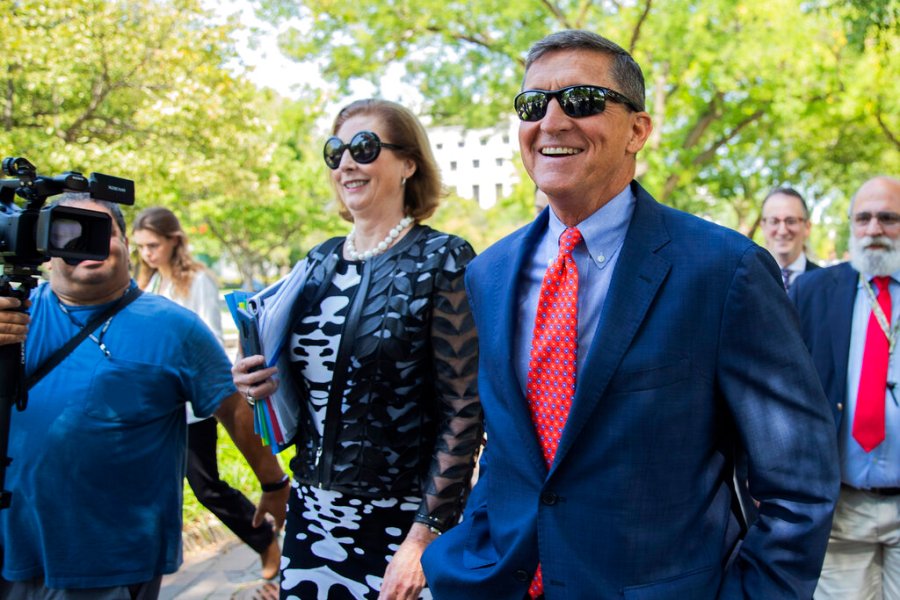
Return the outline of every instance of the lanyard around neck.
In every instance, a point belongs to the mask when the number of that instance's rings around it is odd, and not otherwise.
[[[892,329],[889,320],[889,316],[885,314],[868,280],[860,273],[859,277],[861,283],[867,294],[873,314],[881,329],[888,341],[889,345],[889,354],[893,353],[900,329],[900,323],[895,323]],[[889,293],[889,288],[886,288],[882,293]]]
[[[103,338],[115,316],[115,313],[107,318],[100,330],[99,337],[91,333],[87,335],[91,340],[95,342],[107,358],[111,358],[111,354],[108,348],[103,342]],[[57,296],[57,305],[75,327],[82,329],[87,325],[78,321],[69,311]],[[121,298],[120,300],[116,302],[121,302]]]

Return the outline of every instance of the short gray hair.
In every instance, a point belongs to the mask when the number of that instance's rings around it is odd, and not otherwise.
[[[73,206],[77,207],[84,202],[93,202],[107,209],[110,213],[118,226],[120,233],[120,237],[125,238],[127,234],[126,224],[124,216],[118,204],[103,200],[99,200],[91,197],[89,193],[85,192],[64,192],[54,204],[66,206]]]
[[[549,35],[534,44],[527,54],[525,67],[526,73],[532,64],[547,53],[562,50],[585,50],[606,54],[613,57],[612,77],[620,89],[616,90],[631,100],[641,111],[645,111],[645,83],[641,68],[627,51],[617,44],[595,33],[583,30],[563,30]]]
[[[779,194],[796,198],[800,202],[802,209],[804,219],[809,219],[809,213],[808,206],[803,196],[794,188],[787,186],[773,188],[768,194],[767,194],[762,203],[761,207],[761,211],[763,210],[767,201],[773,196]]]

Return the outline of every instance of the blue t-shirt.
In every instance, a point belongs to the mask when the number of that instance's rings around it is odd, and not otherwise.
[[[30,391],[26,411],[12,410],[9,451],[12,462],[7,472],[6,488],[12,492],[11,508],[0,511],[0,533],[4,550],[3,578],[16,581],[42,577],[49,588],[108,587],[142,582],[176,570],[181,562],[182,492],[186,458],[185,402],[190,402],[196,415],[208,417],[233,390],[229,361],[215,337],[195,314],[158,295],[144,294],[114,316],[100,341],[109,349],[110,357],[89,337]],[[108,306],[68,307],[68,317],[47,284],[32,293],[32,321],[26,343],[26,371],[30,373],[78,331],[72,320],[83,323]],[[103,325],[93,334],[99,338]]]

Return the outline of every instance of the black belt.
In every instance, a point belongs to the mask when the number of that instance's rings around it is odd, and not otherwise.
[[[900,487],[886,487],[864,488],[858,488],[842,483],[840,487],[856,491],[861,491],[884,496],[896,496],[900,495]]]

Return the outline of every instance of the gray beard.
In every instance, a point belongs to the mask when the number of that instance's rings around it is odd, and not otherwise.
[[[874,276],[887,276],[900,270],[900,239],[893,240],[885,236],[867,236],[860,238],[851,235],[849,242],[850,256],[850,263],[858,272]],[[871,250],[866,247],[875,242],[889,246],[889,250]]]

